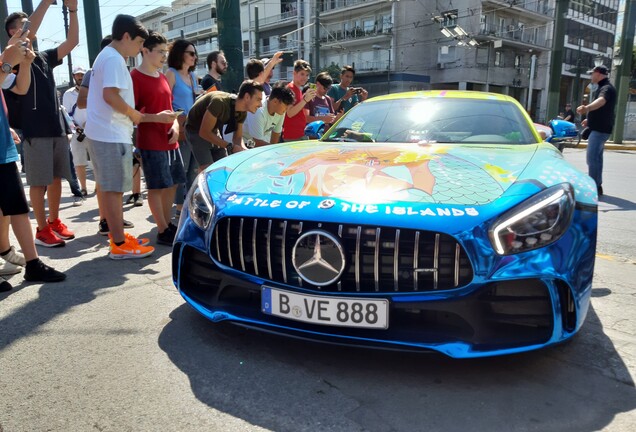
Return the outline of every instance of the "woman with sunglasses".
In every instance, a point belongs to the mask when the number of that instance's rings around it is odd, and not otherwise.
[[[181,211],[186,193],[190,187],[196,175],[196,164],[191,147],[185,136],[185,119],[199,92],[195,73],[198,57],[196,49],[192,43],[182,38],[174,42],[170,48],[168,55],[168,70],[165,74],[173,94],[173,111],[182,111],[178,118],[180,127],[179,146],[186,174],[186,184],[178,186],[175,197],[175,201],[178,216]]]

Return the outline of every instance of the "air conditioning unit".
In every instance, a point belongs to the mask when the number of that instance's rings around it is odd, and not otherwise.
[[[440,62],[438,63],[437,64],[438,69],[444,69],[445,67],[445,63]]]

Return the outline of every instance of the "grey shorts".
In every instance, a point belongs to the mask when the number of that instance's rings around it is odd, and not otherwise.
[[[204,165],[209,165],[225,157],[228,155],[226,150],[214,145],[200,137],[198,133],[186,129],[187,138],[191,145],[194,156],[199,166]]]
[[[147,188],[152,190],[159,189],[166,189],[181,183],[185,183],[185,172],[182,159],[178,147],[177,149],[168,151],[145,150],[140,149],[141,158],[143,170]]]
[[[92,140],[87,137],[85,140],[91,159],[96,182],[100,185],[101,190],[105,192],[116,192],[123,193],[132,190],[132,166],[131,162],[132,156],[132,144],[128,143],[116,143],[104,142]]]
[[[71,139],[70,146],[73,157],[73,161],[75,166],[84,166],[88,165],[86,138],[81,142],[77,140],[77,134],[74,134]]]
[[[26,179],[30,186],[46,186],[52,184],[54,178],[62,178],[71,179],[69,144],[68,137],[65,135],[58,137],[34,138],[26,138],[23,143],[25,162]]]

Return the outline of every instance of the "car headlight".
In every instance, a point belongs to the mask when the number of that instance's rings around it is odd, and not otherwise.
[[[501,255],[507,255],[519,253],[543,247],[557,241],[566,231],[570,225],[573,216],[575,204],[573,189],[569,183],[563,183],[549,188],[532,197],[504,214],[494,222],[489,232],[490,239],[496,252]]]
[[[215,211],[215,207],[211,200],[206,180],[206,175],[204,173],[198,176],[189,193],[188,206],[190,217],[195,224],[202,229],[207,229],[213,216]]]

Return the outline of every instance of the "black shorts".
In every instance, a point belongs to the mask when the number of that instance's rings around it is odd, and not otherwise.
[[[5,216],[14,215],[18,215],[28,213],[29,209],[24,190],[21,177],[16,162],[11,162],[4,164],[0,164],[0,185],[2,185],[2,193],[0,193],[0,209]]]

